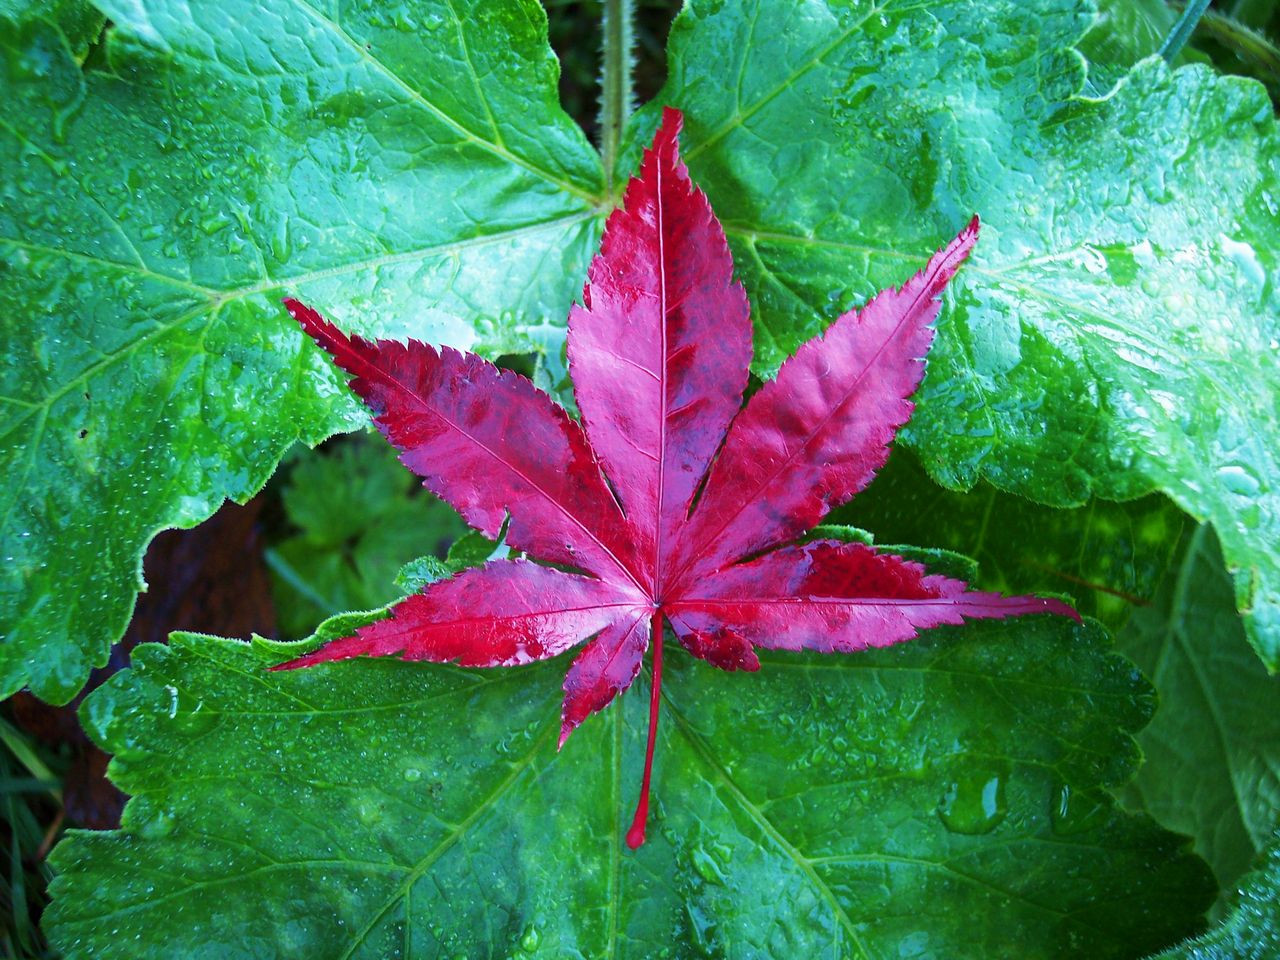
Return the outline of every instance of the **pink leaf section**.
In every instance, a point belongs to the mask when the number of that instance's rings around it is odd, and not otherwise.
[[[799,536],[866,486],[887,458],[889,444],[914,407],[909,399],[922,379],[940,295],[977,240],[979,225],[976,217],[949,245],[935,253],[925,268],[900,288],[883,291],[862,308],[842,315],[824,334],[805,344],[783,364],[776,379],[758,391],[732,424],[723,450],[713,468],[682,547],[680,565],[691,582],[724,565]]]
[[[354,636],[333,641],[316,651],[272,668],[293,669],[351,657],[399,655],[403,659],[454,663],[469,667],[517,666],[555,656],[601,631],[648,613],[633,594],[606,581],[565,572],[523,560],[494,561],[431,584],[393,607],[391,617],[360,628]]]
[[[619,493],[638,552],[651,560],[653,592],[661,594],[666,556],[685,521],[693,495],[741,402],[752,352],[749,310],[743,287],[733,279],[733,266],[725,235],[703,192],[692,185],[679,153],[680,112],[667,108],[651,148],[643,155],[639,177],[630,181],[623,206],[609,216],[600,252],[591,265],[581,307],[574,307],[569,316],[569,361],[586,432]]]
[[[559,742],[633,683],[651,649],[650,722],[640,800],[626,842],[643,844],[661,695],[664,619],[690,653],[724,670],[758,671],[757,648],[844,653],[901,642],[933,626],[1040,612],[1077,616],[1059,601],[969,591],[960,581],[927,574],[921,566],[858,544],[792,542],[869,482],[910,413],[944,289],[978,238],[976,218],[915,277],[840,318],[783,365],[777,377],[741,406],[751,352],[749,313],[722,230],[679,157],[680,113],[668,109],[619,210],[613,213],[567,335],[570,364],[584,428],[528,381],[456,350],[348,337],[307,306],[286,300],[297,322],[352,376],[351,387],[373,410],[378,427],[430,489],[491,538],[506,524],[509,545],[554,568],[525,560],[492,563],[434,584],[392,608],[392,616],[280,666],[289,669],[363,655],[452,662],[471,667],[510,666],[552,657],[586,643],[566,672]]]
[[[650,639],[650,612],[641,609],[632,618],[617,621],[606,628],[586,646],[570,667],[564,683],[565,695],[562,708],[562,723],[559,745],[563,746],[570,733],[590,715],[601,710],[633,682],[641,667],[644,654]]]
[[[378,429],[401,453],[401,461],[423,479],[426,487],[453,506],[470,525],[496,539],[509,513],[506,542],[543,560],[583,569],[598,575],[632,581],[629,544],[622,535],[622,517],[578,423],[527,379],[500,369],[476,356],[416,342],[369,341],[342,333],[312,309],[293,299],[285,304],[304,330],[353,377],[349,385],[374,412]]]
[[[1074,610],[1059,601],[1034,597],[1006,597],[998,594],[968,591],[965,582],[927,573],[923,566],[860,544],[819,541],[800,546],[781,548],[751,562],[727,568],[706,580],[669,608],[671,622],[689,651],[716,664],[717,659],[745,659],[745,647],[842,653],[903,642],[934,626],[959,624],[968,619],[985,619],[1037,613],[1053,613],[1080,619]]]

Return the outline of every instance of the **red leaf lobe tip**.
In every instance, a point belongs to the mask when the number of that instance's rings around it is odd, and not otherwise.
[[[579,305],[570,311],[567,347],[580,424],[525,378],[453,349],[350,337],[297,299],[284,300],[292,317],[350,378],[350,387],[375,413],[375,424],[427,486],[489,537],[505,528],[508,545],[536,560],[503,560],[468,569],[394,605],[388,617],[271,669],[287,670],[361,656],[391,656],[479,667],[518,665],[552,657],[584,643],[565,676],[559,748],[576,728],[632,685],[652,645],[649,727],[640,795],[625,842],[634,849],[644,843],[661,703],[664,620],[690,654],[724,670],[758,671],[758,648],[844,653],[906,641],[933,626],[1032,613],[1079,616],[1061,601],[970,591],[967,585],[861,544],[795,541],[826,514],[861,490],[884,463],[893,437],[910,414],[944,290],[973,247],[981,228],[977,216],[917,274],[842,316],[782,365],[779,375],[742,403],[752,351],[749,309],[722,227],[679,156],[680,111],[668,108],[619,209],[611,213]]]

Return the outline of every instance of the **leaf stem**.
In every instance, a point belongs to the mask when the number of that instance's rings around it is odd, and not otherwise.
[[[1192,0],[1185,5],[1181,15],[1159,50],[1160,56],[1171,64],[1190,38],[1201,18],[1208,8],[1210,0]]]
[[[600,125],[601,151],[607,196],[612,197],[614,184],[614,173],[622,131],[632,109],[632,98],[633,0],[604,0],[602,65],[599,121]]]
[[[1206,34],[1267,75],[1265,82],[1273,86],[1280,82],[1280,49],[1265,36],[1242,22],[1209,9],[1200,23]]]
[[[653,647],[653,661],[648,739],[641,791],[632,824],[626,836],[626,844],[634,851],[644,843],[649,801],[652,764],[654,755],[660,703],[663,636],[663,614],[658,610],[652,614],[651,636]]]

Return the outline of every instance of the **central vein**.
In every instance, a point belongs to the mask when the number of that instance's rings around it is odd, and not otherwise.
[[[665,500],[665,466],[668,423],[667,424],[668,333],[665,244],[663,212],[663,183],[661,159],[655,155],[656,183],[656,219],[659,273],[658,277],[660,337],[659,430],[658,472],[656,494],[655,556],[653,585],[654,601],[658,605],[662,604],[664,554],[663,545],[663,519]],[[655,641],[660,644],[660,620]]]

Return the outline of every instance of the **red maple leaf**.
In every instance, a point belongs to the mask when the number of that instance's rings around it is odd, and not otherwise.
[[[289,669],[364,655],[453,662],[470,667],[512,666],[548,658],[588,641],[567,672],[560,739],[630,686],[653,645],[649,735],[641,794],[627,843],[634,848],[643,842],[661,686],[663,620],[689,652],[725,670],[758,670],[755,647],[842,653],[901,642],[932,626],[1031,613],[1077,614],[1060,601],[968,591],[963,582],[926,573],[922,566],[857,543],[794,541],[869,483],[912,410],[943,289],[977,240],[977,217],[902,288],[886,290],[806,344],[743,406],[751,348],[750,312],[721,227],[678,155],[681,113],[669,108],[620,207],[610,217],[579,306],[568,317],[568,353],[581,424],[523,377],[449,348],[349,337],[295,299],[285,301],[293,317],[353,377],[349,385],[375,413],[377,426],[429,488],[491,539],[506,525],[506,543],[548,565],[524,559],[497,560],[429,585],[393,608],[390,616],[276,668]]]

